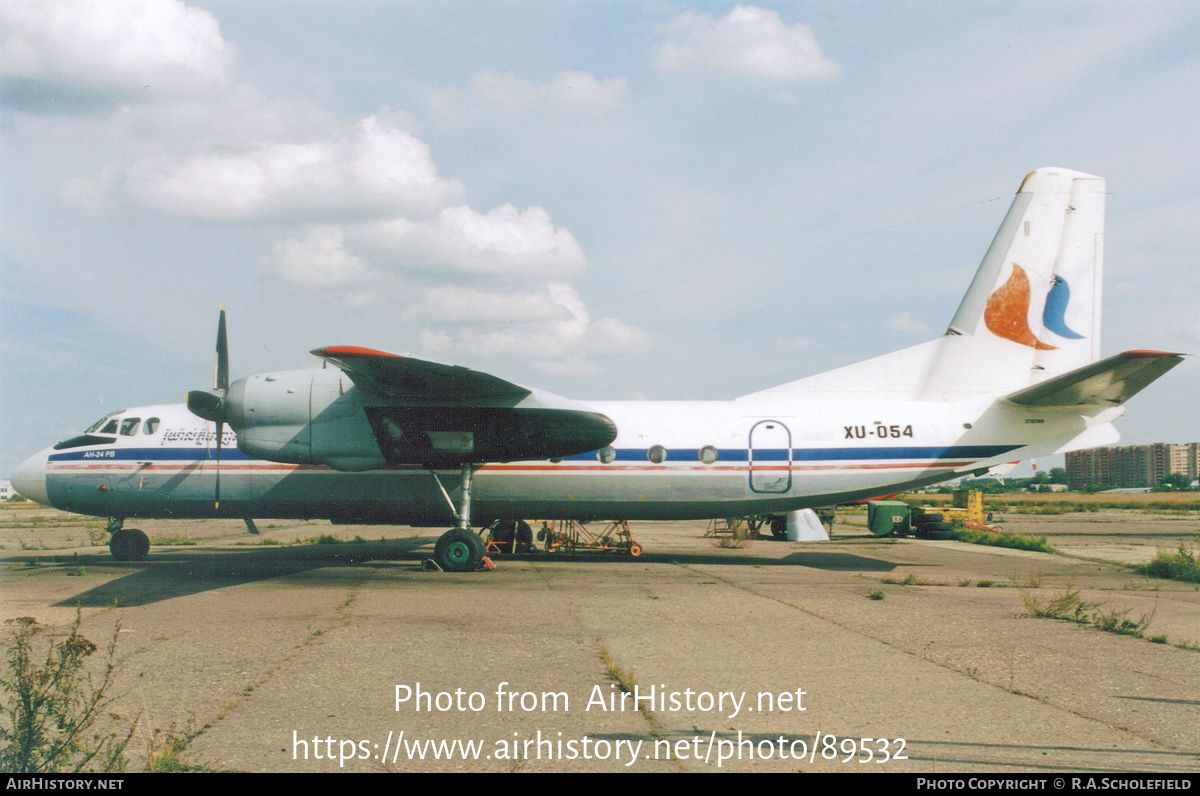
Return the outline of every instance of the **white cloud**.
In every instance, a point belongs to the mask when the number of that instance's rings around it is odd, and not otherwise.
[[[802,23],[787,25],[776,11],[750,6],[738,6],[718,21],[708,14],[687,12],[676,18],[669,26],[674,37],[658,50],[658,65],[661,70],[742,76],[782,82],[797,82],[835,77],[840,71],[839,65],[825,56],[811,29]]]
[[[894,330],[906,333],[915,334],[924,334],[930,332],[930,327],[913,318],[909,312],[904,312],[893,317],[887,322],[887,326]]]
[[[587,72],[562,71],[549,84],[539,86],[517,78],[510,74],[498,75],[486,72],[477,74],[471,78],[470,100],[491,105],[509,113],[540,111],[585,115],[596,115],[610,112],[618,107],[626,90],[625,78],[606,78],[602,81]]]
[[[581,272],[587,263],[582,249],[568,229],[554,226],[547,210],[535,206],[522,211],[507,203],[482,214],[465,205],[447,208],[431,221],[416,221],[400,218],[364,226],[359,236],[365,248],[379,261],[397,268],[437,271],[449,270],[485,274],[566,275]]]
[[[272,143],[233,153],[211,151],[180,158],[162,154],[141,159],[129,169],[123,190],[136,201],[166,214],[206,221],[226,221],[381,216],[400,212],[416,216],[429,215],[462,198],[463,186],[457,179],[440,179],[426,143],[374,115],[361,120],[348,136],[298,143]]]
[[[551,281],[536,291],[520,296],[509,294],[486,297],[476,292],[463,307],[448,307],[444,318],[458,318],[463,310],[485,304],[492,308],[473,320],[484,322],[475,326],[458,325],[456,329],[423,329],[419,337],[421,351],[442,357],[447,352],[460,352],[482,357],[528,359],[545,372],[568,373],[591,372],[595,369],[588,358],[639,354],[650,348],[650,338],[645,332],[613,318],[592,321],[585,304],[571,285]],[[422,310],[428,312],[435,301],[454,301],[464,296],[453,291],[439,291]],[[506,317],[510,320],[503,328],[487,328]],[[503,305],[510,305],[514,311],[502,312]],[[516,316],[516,310],[530,313]]]
[[[267,267],[288,281],[302,286],[319,288],[348,286],[360,283],[368,277],[368,271],[359,258],[344,249],[344,230],[338,226],[324,225],[314,228],[302,241],[288,240],[277,243],[266,263]]]
[[[236,55],[232,46],[222,38],[217,19],[207,10],[190,7],[177,0],[53,0],[5,0],[0,6],[0,74],[7,78],[114,94],[124,99],[174,97],[207,94],[226,86],[231,79]]]

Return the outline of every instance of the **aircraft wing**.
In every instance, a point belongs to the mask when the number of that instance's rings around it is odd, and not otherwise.
[[[1044,381],[1006,396],[1007,401],[1020,405],[1045,407],[1087,405],[1120,405],[1182,361],[1183,354],[1155,351],[1127,351]]]
[[[371,349],[352,346],[330,346],[313,350],[311,353],[333,364],[349,374],[358,387],[386,398],[418,403],[463,403],[486,401],[516,402],[531,394],[530,390],[486,373],[459,366],[454,366]]]

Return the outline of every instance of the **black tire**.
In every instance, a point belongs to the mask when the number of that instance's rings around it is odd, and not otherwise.
[[[770,520],[770,524],[771,532],[774,538],[782,541],[787,539],[787,515],[773,515]]]
[[[502,545],[513,542],[517,528],[517,522],[513,520],[496,520],[490,527],[490,540]]]
[[[936,523],[942,523],[944,519],[944,515],[940,513],[925,513],[918,520],[919,525],[926,525]]]
[[[148,537],[141,531],[137,529],[121,529],[112,534],[109,545],[111,555],[118,561],[136,561],[144,559],[149,552],[150,544]]]
[[[456,528],[448,531],[439,538],[435,546],[435,561],[445,572],[472,572],[477,568],[484,553],[484,545],[479,536],[470,530]]]
[[[952,524],[941,521],[923,524],[917,533],[924,538],[939,540],[948,540],[954,537],[954,529]]]
[[[523,521],[517,521],[514,540],[514,547],[513,549],[515,553],[527,553],[532,551],[534,546],[533,541],[533,531],[527,522]]]

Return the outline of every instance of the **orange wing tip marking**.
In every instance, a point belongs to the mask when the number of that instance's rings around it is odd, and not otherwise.
[[[988,298],[984,314],[985,325],[993,334],[1004,339],[1039,350],[1056,350],[1057,347],[1040,341],[1029,327],[1028,318],[1031,296],[1030,282],[1023,268],[1014,263],[1009,279]]]
[[[364,347],[352,346],[329,346],[329,347],[314,349],[309,353],[321,357],[375,357],[379,356],[397,358],[405,358],[401,355]]]

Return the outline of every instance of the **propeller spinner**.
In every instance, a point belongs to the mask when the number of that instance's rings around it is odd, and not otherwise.
[[[211,391],[198,390],[188,392],[186,398],[187,408],[194,414],[206,420],[216,422],[216,464],[215,507],[219,509],[220,497],[220,465],[223,433],[228,414],[226,400],[229,387],[229,359],[225,309],[223,303],[220,310],[215,353],[214,374],[214,385]]]

